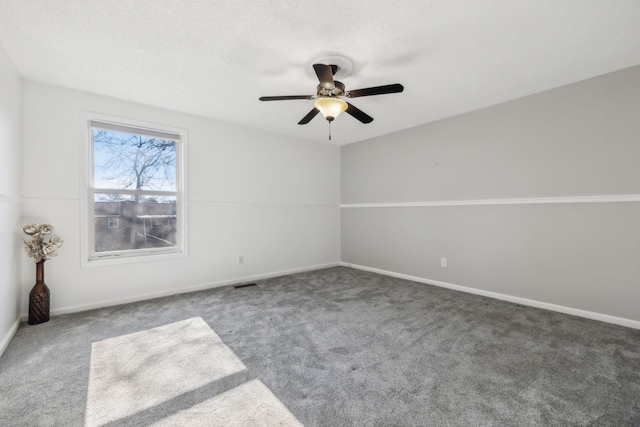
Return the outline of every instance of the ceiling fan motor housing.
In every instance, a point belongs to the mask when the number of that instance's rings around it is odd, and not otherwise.
[[[317,86],[317,95],[323,97],[340,97],[345,95],[345,86],[342,82],[334,81],[334,88],[330,89],[324,88],[321,84]]]

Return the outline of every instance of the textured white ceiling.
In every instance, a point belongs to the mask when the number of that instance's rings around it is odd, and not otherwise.
[[[399,82],[405,86],[404,93],[353,99],[352,103],[376,119],[366,126],[345,114],[333,123],[333,143],[345,144],[433,121],[632,66],[640,64],[640,0],[417,0],[409,1],[367,0],[336,1],[264,0],[223,1],[219,0],[0,0],[0,39],[24,78],[158,106],[311,140],[327,141],[328,124],[319,115],[305,127],[296,124],[313,106],[313,101],[258,102],[259,96],[314,94],[317,81],[310,66],[318,58],[335,53],[349,57],[355,65],[352,74],[343,80],[348,90]]]

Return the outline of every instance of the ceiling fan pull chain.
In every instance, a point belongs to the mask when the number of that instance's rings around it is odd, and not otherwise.
[[[331,121],[329,121],[329,136],[328,138],[330,142],[331,140]]]

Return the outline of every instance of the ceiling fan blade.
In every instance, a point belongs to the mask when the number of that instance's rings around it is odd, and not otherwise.
[[[351,104],[347,102],[348,107],[347,108],[346,113],[347,113],[351,115],[358,120],[365,124],[373,121],[373,118]]]
[[[330,66],[323,64],[313,64],[313,67],[319,80],[320,84],[322,88],[331,90],[335,88],[332,69]]]
[[[303,119],[298,122],[299,125],[303,125],[309,123],[319,112],[320,111],[316,108],[313,108]]]
[[[392,84],[390,85],[386,85],[354,90],[346,92],[345,96],[352,98],[367,96],[386,94],[403,92],[404,88],[401,84]]]
[[[288,100],[310,100],[315,98],[315,96],[313,95],[295,95],[293,96],[270,96],[260,97],[259,100],[262,101],[267,101]]]

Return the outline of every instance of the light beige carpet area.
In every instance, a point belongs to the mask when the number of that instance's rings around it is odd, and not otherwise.
[[[268,388],[258,379],[247,380],[248,374],[245,366],[200,317],[93,343],[85,420],[86,427],[116,425],[192,426],[201,425],[247,426],[268,425],[298,426],[302,425]],[[238,385],[233,382],[234,378],[244,382]]]
[[[297,420],[279,400],[261,381],[254,379],[235,388],[205,401],[192,407],[165,418],[153,424],[154,427],[216,425],[233,427],[240,426],[303,426]]]

